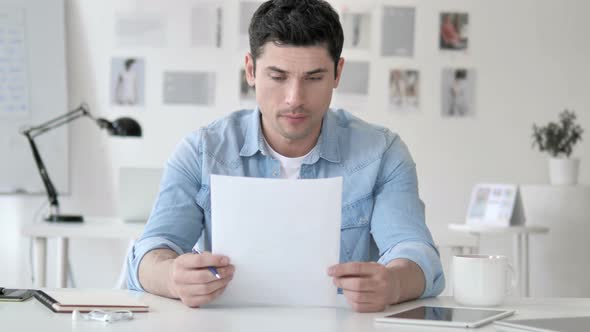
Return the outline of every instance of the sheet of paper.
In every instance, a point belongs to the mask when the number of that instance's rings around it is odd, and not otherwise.
[[[337,294],[337,290],[327,272],[328,267],[339,262],[341,213],[342,178],[289,180],[221,176],[211,175],[212,253],[227,255],[236,268],[234,277],[223,294],[212,304],[308,305],[313,306],[342,306],[342,296]]]
[[[25,27],[25,14],[23,10],[17,9],[0,8],[0,118],[4,115],[28,115],[29,107],[28,79],[29,71],[27,60],[27,43]]]

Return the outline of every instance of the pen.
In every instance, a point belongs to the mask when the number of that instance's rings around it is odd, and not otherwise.
[[[221,279],[221,277],[218,272],[216,268],[212,266],[209,266],[208,269],[217,279]],[[195,254],[201,254],[201,253],[195,246],[192,250],[192,253]]]

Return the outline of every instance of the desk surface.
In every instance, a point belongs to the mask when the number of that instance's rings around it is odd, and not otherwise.
[[[133,321],[118,322],[108,325],[101,322],[89,321],[72,322],[70,314],[55,314],[34,299],[19,303],[6,302],[0,303],[0,320],[3,331],[117,331],[152,331],[156,332],[209,331],[287,331],[308,332],[315,331],[394,331],[398,332],[411,331],[469,331],[462,328],[447,328],[416,326],[408,326],[374,323],[374,318],[383,316],[388,313],[420,305],[456,305],[451,297],[441,297],[412,302],[390,307],[385,312],[364,314],[356,313],[344,308],[253,307],[212,307],[193,309],[186,307],[178,301],[141,293],[132,293],[150,306],[150,313],[136,314]],[[516,310],[516,315],[510,319],[542,318],[589,315],[590,309],[590,298],[549,298],[545,299],[523,298],[508,299],[501,308]],[[496,331],[491,324],[476,330],[480,332]]]
[[[80,238],[100,238],[123,239],[137,238],[141,235],[146,223],[136,222],[123,222],[122,220],[113,218],[86,217],[83,223],[62,223],[40,222],[23,224],[21,227],[21,235],[40,237],[57,237]]]
[[[523,234],[546,233],[550,231],[548,227],[529,225],[524,225],[504,227],[498,226],[475,225],[465,224],[449,224],[448,226],[450,230],[461,232],[470,233],[496,233]]]

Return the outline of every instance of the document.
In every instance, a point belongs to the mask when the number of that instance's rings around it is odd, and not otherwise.
[[[327,271],[328,267],[339,263],[341,212],[342,178],[288,180],[221,176],[211,175],[212,253],[227,255],[236,269],[234,277],[224,292],[213,304],[246,304],[312,306],[342,306],[343,300]]]

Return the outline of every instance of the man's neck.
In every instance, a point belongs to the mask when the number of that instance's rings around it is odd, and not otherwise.
[[[274,151],[285,157],[294,158],[303,156],[310,152],[316,145],[320,135],[320,131],[305,138],[296,140],[291,140],[278,135],[275,137],[266,132],[263,127],[263,134],[267,142]]]

